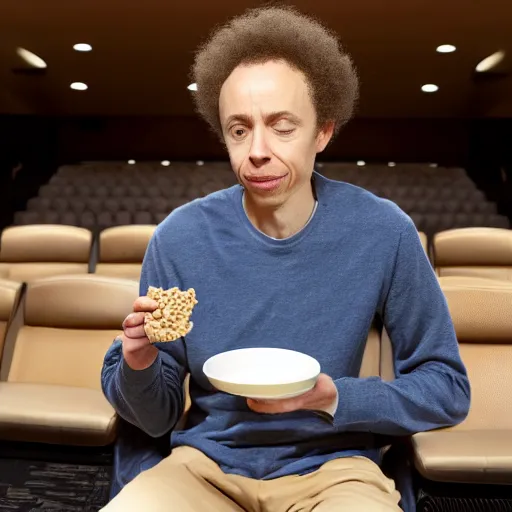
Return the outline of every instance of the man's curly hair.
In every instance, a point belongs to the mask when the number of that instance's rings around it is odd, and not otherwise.
[[[218,136],[223,139],[219,116],[219,97],[222,85],[236,67],[241,64],[258,64],[273,60],[283,60],[304,74],[316,112],[318,129],[330,120],[335,123],[335,135],[352,116],[358,97],[358,78],[350,56],[344,52],[337,35],[314,19],[299,12],[293,7],[263,7],[247,10],[243,15],[237,16],[213,31],[209,38],[197,51],[191,73],[193,82],[197,83],[197,91],[193,95],[198,113],[203,117]]]

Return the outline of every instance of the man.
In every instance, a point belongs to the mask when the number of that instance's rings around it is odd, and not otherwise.
[[[189,372],[192,404],[185,429],[173,431],[171,455],[130,482],[104,510],[129,510],[306,511],[362,510],[366,512],[399,510],[400,495],[380,468],[381,452],[376,436],[399,436],[460,423],[468,412],[470,391],[446,303],[411,220],[393,204],[352,185],[331,181],[313,172],[314,160],[351,115],[357,95],[357,80],[350,58],[342,52],[336,37],[315,21],[287,8],[254,9],[217,30],[197,54],[193,73],[198,86],[196,108],[222,138],[240,184],[176,209],[157,229],[149,245],[142,269],[141,295],[124,324],[124,336],[107,353],[102,378],[105,395],[123,418],[156,438],[173,428],[184,410],[183,381]],[[203,363],[212,355],[231,349],[259,346],[290,348],[314,356],[324,370],[313,390],[294,399],[260,402],[217,392],[202,372]],[[195,288],[199,303],[193,313],[194,328],[183,340],[151,346],[143,329],[143,312],[157,308],[145,295],[149,286]],[[375,315],[381,318],[393,342],[396,380],[387,383],[377,377],[358,378],[366,338]],[[318,411],[332,414],[333,422],[326,421]]]

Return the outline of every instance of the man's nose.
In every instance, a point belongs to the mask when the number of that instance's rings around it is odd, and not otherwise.
[[[257,128],[253,131],[249,157],[251,161],[254,166],[259,167],[271,160],[271,154],[270,147],[266,138],[264,129]]]

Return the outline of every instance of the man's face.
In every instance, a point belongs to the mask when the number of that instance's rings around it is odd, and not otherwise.
[[[324,149],[332,134],[332,124],[318,132],[315,110],[303,74],[282,61],[270,61],[263,64],[243,65],[236,68],[222,86],[219,101],[220,120],[232,167],[241,183],[257,205],[277,207],[283,205],[291,195],[309,185],[316,154]]]

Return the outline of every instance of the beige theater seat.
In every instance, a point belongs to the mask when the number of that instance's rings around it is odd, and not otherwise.
[[[428,240],[427,235],[423,232],[418,232],[422,246],[426,253],[428,254]]]
[[[0,279],[0,364],[2,360],[3,351],[7,330],[10,324],[19,301],[22,288],[21,283],[16,282],[3,279]]]
[[[56,225],[29,225],[10,227],[3,231],[0,242],[0,275],[14,281],[27,282],[40,278],[54,275],[87,273],[92,241],[92,233],[86,229],[72,226]]]
[[[512,380],[510,370],[512,366],[512,283],[490,279],[462,277],[449,277],[439,279],[448,303],[460,346],[461,356],[467,368],[472,390],[472,400],[469,414],[466,420],[456,427],[417,434],[412,437],[416,468],[425,478],[435,481],[466,483],[503,484],[512,482],[512,414],[510,406],[512,402]]]
[[[0,382],[0,439],[64,444],[104,446],[112,442],[116,434],[117,416],[101,391],[100,376],[104,355],[115,337],[121,332],[121,325],[138,295],[138,285],[135,281],[95,275],[77,275],[45,278],[29,284],[23,302],[24,321],[16,337],[13,354],[6,382]]]
[[[99,258],[95,272],[98,274],[115,276],[139,280],[143,260],[147,246],[154,232],[156,225],[131,225],[127,226],[119,226],[106,229],[100,233],[99,244]]]
[[[433,242],[436,270],[439,277],[450,276],[464,276],[487,277],[512,281],[512,230],[493,228],[465,228],[450,230],[436,234]]]

